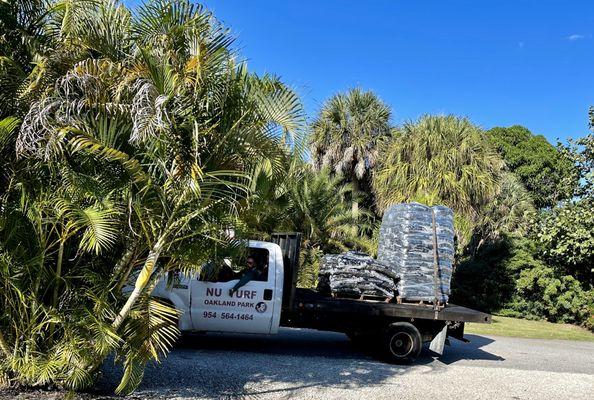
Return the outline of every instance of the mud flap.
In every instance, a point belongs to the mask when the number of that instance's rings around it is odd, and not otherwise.
[[[436,335],[430,343],[429,348],[432,351],[442,356],[444,349],[447,336],[448,327],[449,326],[445,325],[444,326],[440,332]]]

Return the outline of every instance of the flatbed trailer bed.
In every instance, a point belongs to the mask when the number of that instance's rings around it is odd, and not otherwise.
[[[491,315],[465,307],[452,304],[448,304],[436,310],[433,305],[408,303],[388,303],[381,301],[340,298],[325,296],[313,290],[307,289],[296,289],[293,311],[301,314],[312,313],[325,313],[353,315],[361,315],[400,318],[413,318],[430,320],[464,322],[491,323]]]

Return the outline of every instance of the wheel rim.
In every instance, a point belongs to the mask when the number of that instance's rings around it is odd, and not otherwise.
[[[414,342],[413,338],[410,334],[403,332],[399,332],[394,334],[391,338],[389,345],[391,353],[395,356],[399,358],[403,358],[411,354],[414,346]]]

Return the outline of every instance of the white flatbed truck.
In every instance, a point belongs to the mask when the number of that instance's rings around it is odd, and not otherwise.
[[[448,336],[463,340],[464,322],[490,323],[491,315],[467,308],[450,304],[437,308],[429,304],[418,304],[338,298],[322,294],[314,290],[296,288],[300,233],[273,234],[273,242],[249,241],[249,253],[256,255],[258,262],[267,264],[267,276],[262,280],[250,281],[231,295],[229,290],[237,283],[238,279],[221,282],[201,280],[199,274],[188,276],[177,272],[171,277],[166,277],[157,284],[151,295],[170,303],[181,312],[178,323],[181,332],[226,332],[256,334],[276,334],[281,327],[307,328],[328,331],[343,332],[355,341],[373,342],[387,361],[397,363],[411,363],[418,356],[424,343],[430,342],[430,349],[441,355]]]

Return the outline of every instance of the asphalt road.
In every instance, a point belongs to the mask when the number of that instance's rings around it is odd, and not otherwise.
[[[419,360],[412,366],[398,366],[386,364],[355,348],[343,334],[284,329],[278,336],[265,337],[259,336],[209,334],[185,337],[182,341],[162,363],[148,368],[142,386],[136,394],[139,398],[191,399],[198,398],[293,399],[510,399],[594,399],[594,343],[586,342],[524,339],[467,335],[471,343],[454,342],[439,359],[425,349]],[[110,383],[117,380],[117,372],[107,367],[101,384],[108,391]]]

